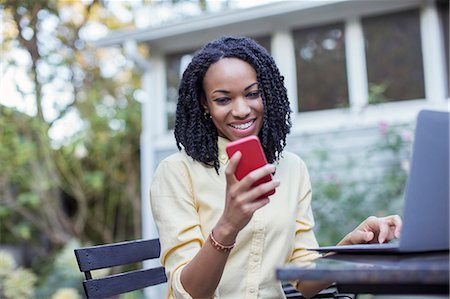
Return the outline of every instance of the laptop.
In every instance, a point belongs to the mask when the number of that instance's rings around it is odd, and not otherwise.
[[[397,242],[380,244],[363,244],[336,246],[329,246],[309,249],[321,252],[356,253],[372,254],[377,253],[417,253],[422,252],[449,251],[449,144],[449,125],[450,113],[441,111],[421,110],[418,115],[413,146],[410,172],[406,186],[403,216],[403,226],[401,236]]]

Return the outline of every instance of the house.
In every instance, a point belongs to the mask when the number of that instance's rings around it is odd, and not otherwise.
[[[448,1],[434,0],[404,0],[400,1],[382,0],[375,1],[365,0],[300,1],[281,1],[248,8],[204,15],[156,27],[116,32],[95,42],[100,47],[123,45],[133,58],[133,45],[147,44],[150,58],[142,63],[142,57],[136,59],[144,67],[143,86],[149,100],[142,104],[143,121],[142,140],[142,190],[144,237],[153,237],[157,234],[148,213],[149,209],[148,191],[154,169],[161,159],[176,150],[172,131],[180,74],[194,51],[208,41],[223,35],[243,35],[253,37],[270,51],[284,76],[292,108],[293,129],[288,141],[288,149],[302,155],[312,148],[309,144],[323,143],[339,152],[351,152],[351,146],[365,147],[374,137],[380,121],[396,124],[412,124],[418,111],[423,108],[448,110],[449,98],[449,6]]]

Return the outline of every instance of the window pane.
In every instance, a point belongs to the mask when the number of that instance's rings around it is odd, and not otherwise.
[[[442,31],[446,62],[447,80],[446,79],[447,85],[447,92],[446,96],[449,97],[450,93],[449,76],[449,72],[450,68],[449,63],[449,4],[448,0],[438,0],[437,3],[437,7],[440,18]]]
[[[266,49],[270,54],[271,52],[271,45],[270,47],[271,40],[270,36],[263,36],[259,37],[254,37],[253,39]]]
[[[425,98],[422,57],[421,44],[419,11],[417,10],[403,12],[380,16],[366,18],[362,20],[365,39],[367,68],[369,85],[369,103],[373,104],[388,101],[395,101]]]
[[[347,82],[345,51],[344,24],[337,24],[298,30],[294,31],[294,38],[296,57],[297,82],[298,96],[298,106],[300,112],[345,107],[349,106]]]

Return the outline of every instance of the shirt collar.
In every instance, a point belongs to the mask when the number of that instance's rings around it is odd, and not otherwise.
[[[221,136],[218,136],[218,154],[219,154],[218,158],[220,163],[222,164],[226,164],[228,161],[228,156],[225,149],[227,144],[231,141]]]

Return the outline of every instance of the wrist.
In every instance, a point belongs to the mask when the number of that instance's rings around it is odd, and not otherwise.
[[[234,244],[238,233],[238,230],[233,227],[232,225],[225,221],[221,219],[212,230],[213,232],[214,230],[214,238],[219,242],[222,244],[229,245]]]
[[[209,238],[211,244],[216,250],[221,252],[226,253],[230,252],[235,246],[235,243],[227,245],[221,243],[215,239],[214,235],[214,231],[213,229],[210,233]]]

